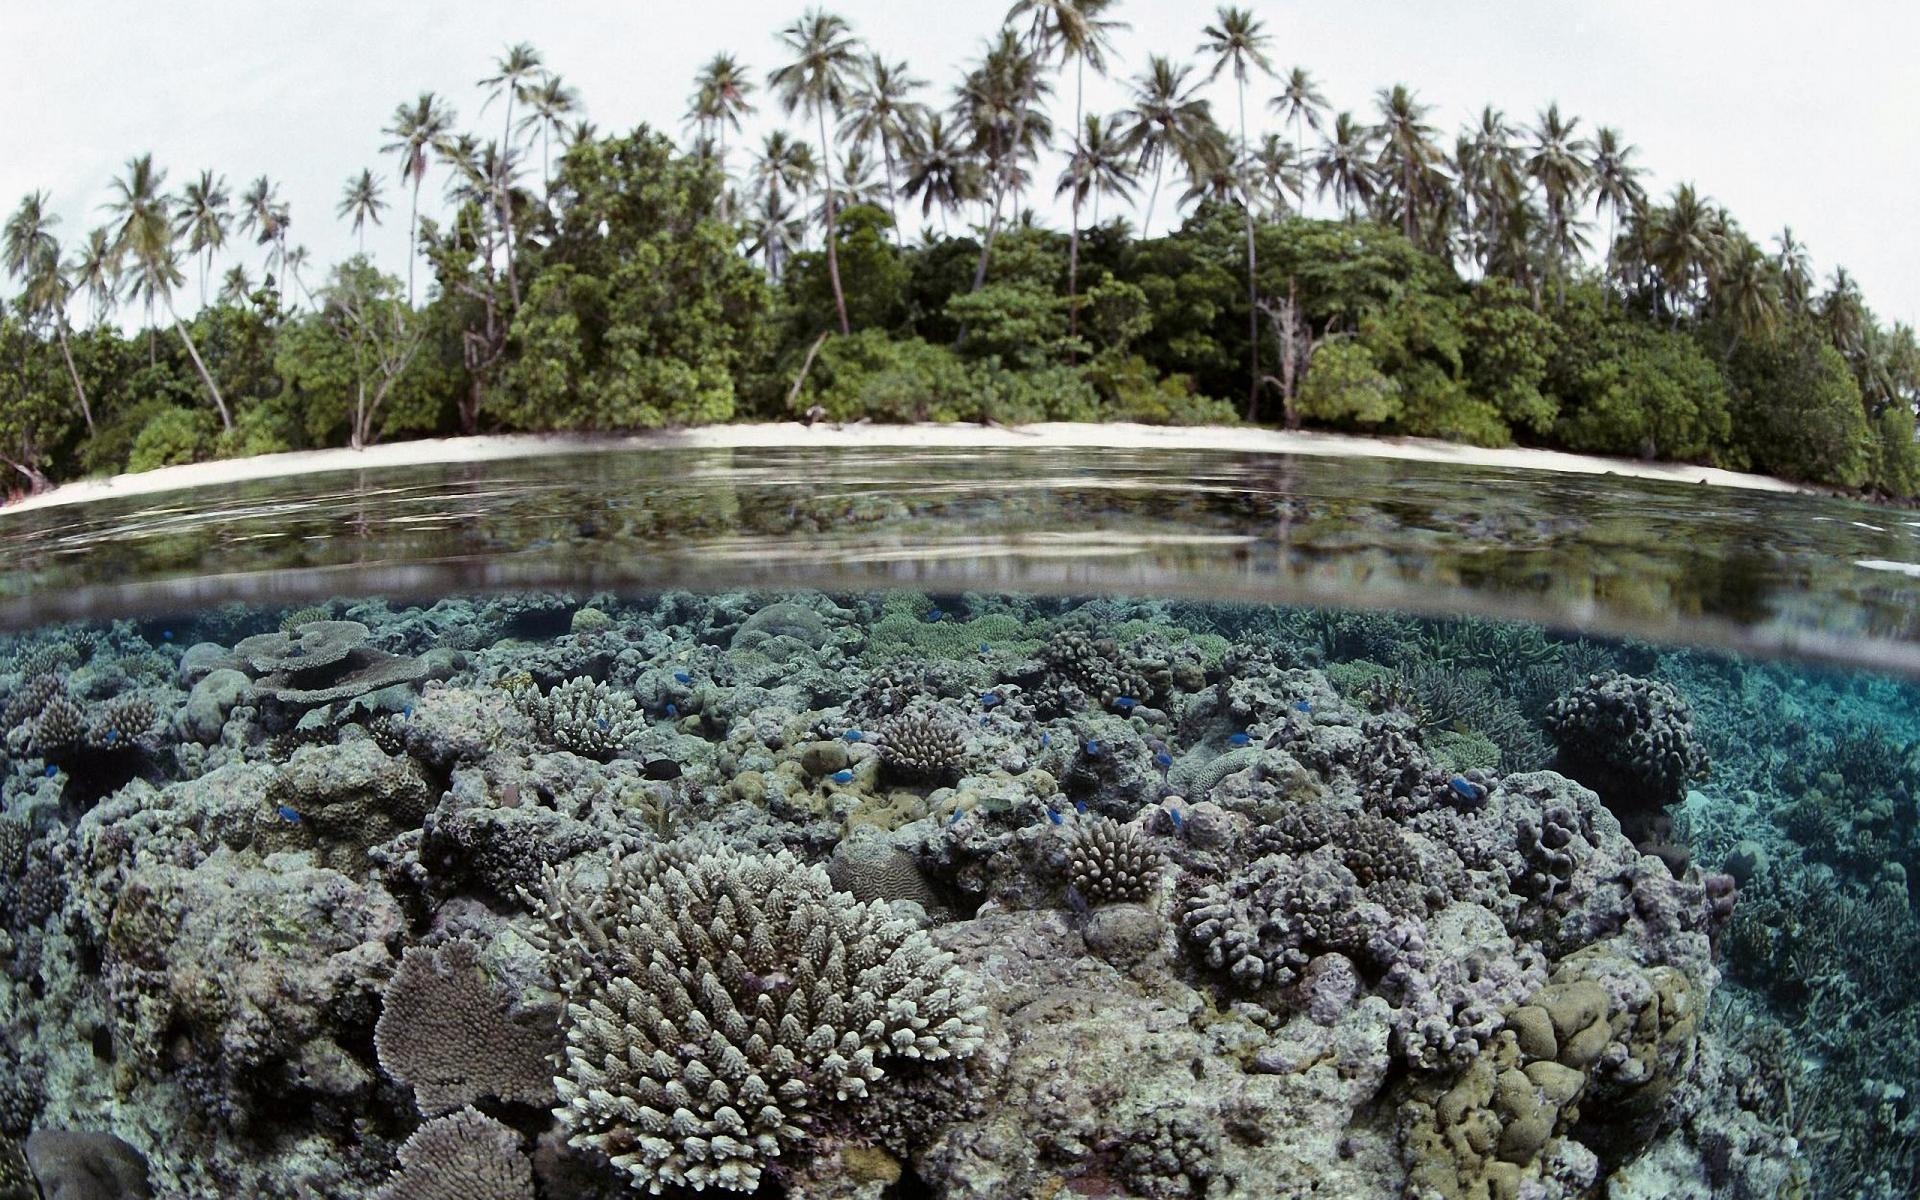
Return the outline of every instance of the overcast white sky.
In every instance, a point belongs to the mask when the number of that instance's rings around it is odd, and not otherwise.
[[[453,101],[462,125],[498,137],[499,108],[482,115],[476,81],[508,43],[527,39],[579,93],[603,132],[649,122],[679,134],[693,70],[716,50],[736,52],[760,77],[779,57],[774,31],[802,13],[802,0],[541,0],[540,4],[487,0],[254,0],[4,0],[0,15],[0,203],[8,210],[30,189],[50,190],[69,247],[100,221],[107,182],[129,155],[152,150],[174,188],[205,167],[224,173],[235,194],[261,172],[277,180],[292,206],[292,238],[324,266],[354,251],[354,238],[333,213],[346,178],[366,166],[387,178],[393,208],[367,245],[390,271],[405,274],[405,203],[380,133],[396,104],[430,88]],[[1448,134],[1490,101],[1527,123],[1551,99],[1591,125],[1616,125],[1637,147],[1655,193],[1687,179],[1726,206],[1765,245],[1787,224],[1811,247],[1821,276],[1847,265],[1884,321],[1920,318],[1920,238],[1913,207],[1920,190],[1920,87],[1914,83],[1920,4],[1890,0],[1461,0],[1347,0],[1332,4],[1252,0],[1272,35],[1275,66],[1307,65],[1335,105],[1371,117],[1373,90],[1400,81],[1415,87]],[[1004,4],[951,0],[838,0],[830,6],[887,57],[908,59],[942,105],[954,78],[1004,12]],[[1212,6],[1188,0],[1122,0],[1117,76],[1134,74],[1152,49],[1191,58]],[[1089,79],[1089,112],[1118,106],[1122,86]],[[1215,90],[1216,111],[1232,119],[1232,86],[1225,78]],[[1248,99],[1251,117],[1274,88],[1262,84]],[[423,192],[423,213],[440,188],[437,173]],[[239,251],[257,275],[260,254],[249,245]]]

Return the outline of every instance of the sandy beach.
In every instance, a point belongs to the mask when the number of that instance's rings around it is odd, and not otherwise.
[[[1689,464],[1646,462],[1523,448],[1488,449],[1427,439],[1366,437],[1329,433],[1212,426],[1170,427],[1121,423],[1099,424],[1049,423],[1015,427],[940,424],[831,426],[782,423],[721,425],[620,436],[518,434],[406,441],[355,450],[340,448],[215,461],[68,483],[0,510],[22,512],[115,497],[130,497],[285,476],[573,453],[611,453],[672,448],[917,447],[948,449],[1037,447],[1238,451],[1255,453],[1370,458],[1593,475],[1605,474],[1774,492],[1817,491],[1779,478]]]

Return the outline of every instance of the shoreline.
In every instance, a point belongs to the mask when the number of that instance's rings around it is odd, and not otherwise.
[[[383,444],[363,449],[333,448],[218,460],[67,483],[0,508],[0,514],[36,511],[113,498],[135,497],[294,475],[512,459],[563,454],[682,449],[860,448],[998,449],[1047,447],[1131,450],[1199,450],[1345,458],[1362,457],[1424,463],[1626,477],[1776,493],[1827,494],[1827,490],[1767,476],[1693,464],[1649,462],[1526,448],[1483,448],[1424,438],[1388,438],[1323,432],[1213,426],[1152,426],[1128,423],[1050,423],[1013,427],[943,424],[831,426],[783,422],[718,425],[620,435],[562,434],[511,434],[415,440]]]

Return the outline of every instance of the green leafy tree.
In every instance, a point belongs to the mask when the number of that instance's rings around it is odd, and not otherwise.
[[[1297,401],[1298,415],[1307,420],[1346,428],[1375,429],[1400,417],[1402,413],[1401,388],[1380,369],[1366,346],[1350,339],[1325,341],[1313,352]]]
[[[1732,358],[1729,371],[1733,384],[1733,441],[1752,467],[1792,479],[1852,488],[1867,483],[1871,471],[1870,432],[1857,383],[1843,356],[1810,324],[1802,320],[1768,341],[1743,345]]]
[[[1461,326],[1466,339],[1462,357],[1470,393],[1493,404],[1509,427],[1527,432],[1536,438],[1549,434],[1558,415],[1558,400],[1546,389],[1549,372],[1558,348],[1559,330],[1552,320],[1534,308],[1525,292],[1507,280],[1484,280],[1473,289]]]
[[[850,321],[857,327],[886,329],[898,326],[904,318],[911,272],[903,254],[890,243],[891,216],[882,208],[862,204],[841,210],[837,224],[838,252],[852,285],[845,293],[844,301]],[[836,301],[823,253],[811,252],[796,256],[783,282],[798,342],[810,342],[820,329],[830,327],[836,313]]]
[[[57,396],[42,343],[25,327],[0,310],[0,464],[29,492],[43,491],[50,485],[49,469],[55,448],[70,435],[71,411]],[[16,489],[12,486],[0,486],[0,495]]]
[[[559,222],[543,268],[514,319],[512,341],[519,351],[506,374],[507,401],[500,416],[514,427],[534,429],[626,429],[725,420],[736,411],[735,376],[757,351],[768,305],[760,275],[733,250],[733,230],[713,216],[722,180],[713,166],[678,156],[668,139],[643,128],[631,135],[573,146],[563,160],[555,183]]]

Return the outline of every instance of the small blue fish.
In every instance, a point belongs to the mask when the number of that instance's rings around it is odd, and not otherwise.
[[[985,713],[979,714],[978,722],[981,727],[986,727],[989,723],[989,716]]]
[[[413,705],[409,704],[403,707],[401,714],[403,719],[411,719],[414,712]]]
[[[848,769],[843,769],[833,773],[829,778],[835,783],[844,785],[851,782],[854,778],[854,773]]]
[[[996,692],[989,691],[982,693],[979,697],[979,702],[982,706],[990,709],[1002,703],[1004,699]]]
[[[1311,702],[1305,699],[1300,699],[1295,702],[1293,706],[1295,710],[1304,713],[1311,713],[1313,709]]]
[[[1075,799],[1074,806],[1076,812],[1081,815],[1085,815],[1087,811],[1087,806],[1085,800]]]
[[[610,730],[610,722],[605,718],[596,718],[596,725],[600,731],[604,732]]]
[[[1092,757],[1099,757],[1102,751],[1100,743],[1096,740],[1089,739],[1084,744],[1084,750],[1087,756]]]
[[[276,813],[282,820],[289,824],[298,824],[301,820],[301,813],[286,804],[276,805]]]
[[[57,766],[49,764],[45,769],[44,773],[46,778],[51,779],[56,778],[58,771]]]
[[[1168,808],[1169,816],[1173,825],[1176,830],[1183,828],[1183,820],[1179,808]]]
[[[852,743],[857,743],[863,740],[863,734],[861,730],[857,728],[852,728],[843,732],[842,736],[843,740]]]
[[[1113,702],[1114,706],[1120,710],[1123,714],[1131,711],[1138,703],[1133,697],[1123,695],[1115,698]]]
[[[1460,775],[1455,775],[1448,780],[1449,786],[1454,793],[1462,799],[1471,802],[1477,801],[1485,795],[1485,789]]]
[[[671,719],[676,719],[679,715],[679,711],[676,704],[669,702],[664,706],[664,711],[666,716]]]
[[[1167,753],[1163,751],[1155,754],[1153,762],[1163,770],[1169,769],[1173,762],[1172,757]]]
[[[1237,731],[1227,738],[1229,745],[1236,747],[1244,747],[1250,743],[1250,737],[1245,731]]]
[[[1051,747],[1051,740],[1050,733],[1043,732],[1040,741],[1041,747],[1044,749]]]
[[[172,641],[174,638],[174,632],[170,629],[162,630],[162,637],[164,641]]]
[[[1057,826],[1063,824],[1063,819],[1060,813],[1053,807],[1049,805],[1046,810],[1050,823]]]
[[[684,685],[691,683],[691,677],[689,673],[682,671],[673,672],[673,679],[677,682]]]
[[[982,642],[979,646],[979,653],[983,655],[990,655],[992,652],[988,643]]]
[[[946,615],[943,610],[936,608],[930,611],[926,616],[925,620],[929,623],[938,623],[943,620]]]
[[[962,809],[956,809],[950,818],[947,824],[951,826],[955,825],[962,819],[965,814],[966,810]]]

